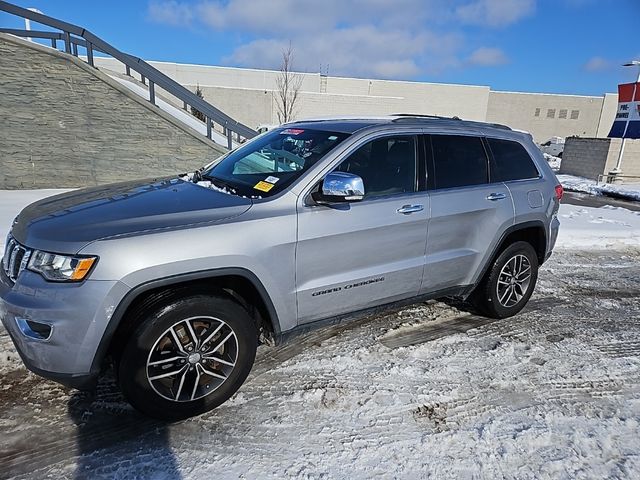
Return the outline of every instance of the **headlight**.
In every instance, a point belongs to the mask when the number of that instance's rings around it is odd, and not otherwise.
[[[42,275],[46,280],[55,281],[80,281],[85,278],[97,260],[97,257],[80,257],[59,255],[36,250],[32,254],[27,268]]]

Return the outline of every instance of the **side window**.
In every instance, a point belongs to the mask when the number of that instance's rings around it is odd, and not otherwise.
[[[358,175],[363,179],[365,190],[365,198],[370,198],[387,195],[416,192],[416,139],[412,136],[394,136],[374,140],[363,145],[342,162],[336,170],[351,173]]]
[[[520,143],[512,141],[488,138],[488,143],[493,154],[494,162],[492,163],[491,178],[491,182],[503,182],[515,180],[537,178],[539,173],[527,151]]]
[[[484,184],[488,182],[487,158],[482,141],[479,137],[450,135],[432,135],[431,140],[433,155],[433,183],[429,182],[433,188],[440,189]]]

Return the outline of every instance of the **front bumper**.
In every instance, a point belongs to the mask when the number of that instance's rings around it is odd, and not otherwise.
[[[123,283],[115,281],[95,281],[87,280],[81,283],[53,283],[45,281],[40,275],[29,271],[22,272],[13,286],[0,269],[0,317],[26,367],[36,374],[74,388],[84,389],[91,388],[97,379],[101,365],[94,361],[98,347],[114,310],[128,289]],[[39,337],[29,330],[28,324],[50,327],[50,331]]]

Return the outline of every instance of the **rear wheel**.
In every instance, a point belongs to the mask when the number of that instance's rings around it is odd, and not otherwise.
[[[510,245],[498,256],[473,294],[473,300],[476,307],[485,315],[494,318],[505,318],[515,315],[526,305],[534,290],[538,274],[538,259],[535,250],[529,243],[520,241]]]
[[[255,357],[257,345],[257,333],[253,320],[243,307],[227,296],[194,295],[161,305],[141,315],[140,323],[125,347],[119,362],[119,381],[124,395],[135,408],[152,417],[168,420],[176,420],[197,415],[217,407],[233,395],[242,384],[251,370]]]

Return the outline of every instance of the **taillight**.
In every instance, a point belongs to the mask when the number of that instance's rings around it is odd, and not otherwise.
[[[563,188],[564,187],[560,184],[555,187],[555,191],[556,197],[558,200],[559,201],[562,199],[564,191]]]

